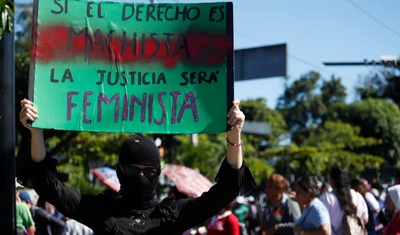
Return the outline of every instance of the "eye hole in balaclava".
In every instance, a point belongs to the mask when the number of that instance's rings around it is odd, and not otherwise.
[[[119,162],[120,166],[128,166],[134,164],[154,167],[158,169],[160,168],[160,154],[155,142],[141,134],[136,134],[127,139],[121,146],[119,156]],[[117,175],[121,185],[119,193],[124,197],[129,197],[130,199],[135,200],[139,203],[145,203],[146,201],[153,200],[156,194],[156,188],[158,181],[158,177],[150,179],[141,174],[134,176],[124,174],[120,167],[117,167]]]

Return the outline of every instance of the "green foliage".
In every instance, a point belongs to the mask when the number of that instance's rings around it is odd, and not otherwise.
[[[89,174],[88,170],[84,169],[83,165],[61,164],[58,166],[58,170],[62,172],[68,173],[69,177],[67,182],[66,183],[69,187],[73,188],[84,194],[98,194],[102,192],[107,187],[103,184],[99,184],[99,181],[89,181]]]
[[[346,89],[341,83],[341,79],[339,78],[332,77],[330,81],[323,81],[323,83],[321,87],[321,98],[323,103],[328,107],[332,104],[338,102],[344,103],[347,95],[346,93]]]
[[[366,147],[363,151],[372,154],[384,157],[388,164],[393,165],[399,165],[400,147],[400,108],[392,102],[381,99],[368,99],[362,101],[353,103],[342,109],[339,118],[346,122],[360,127],[360,135],[364,137],[370,137],[381,140],[381,144],[369,147]]]
[[[389,99],[396,103],[399,107],[400,103],[400,71],[399,67],[394,67],[386,66],[378,70],[373,71],[369,74],[364,77],[362,83],[355,89],[360,100],[364,100],[372,98],[378,98]]]
[[[287,127],[284,118],[281,113],[277,110],[272,110],[268,108],[266,104],[266,100],[262,98],[257,99],[253,99],[242,101],[240,105],[242,110],[246,117],[246,120],[256,122],[267,123],[271,125],[272,133],[268,135],[263,136],[259,136],[247,137],[249,138],[247,143],[251,143],[255,148],[259,148],[261,142],[265,140],[269,146],[273,146],[278,144],[279,140],[279,136],[283,135],[288,133]]]
[[[318,127],[311,127],[310,133],[310,137],[304,141],[304,145],[315,146],[330,146],[335,147],[341,149],[345,149],[354,151],[358,149],[363,148],[367,146],[371,147],[375,146],[381,142],[380,140],[374,138],[368,137],[363,137],[359,136],[360,132],[360,127],[352,125],[348,123],[327,121],[322,126]]]
[[[384,92],[384,98],[388,98],[390,99],[398,105],[396,106],[400,106],[400,69],[397,69],[397,71],[388,71],[383,73],[383,77],[384,75],[386,80],[385,87],[383,88]]]
[[[89,181],[89,173],[91,168],[95,168],[105,166],[115,167],[118,162],[118,157],[119,149],[122,143],[130,134],[104,133],[78,132],[70,138],[65,138],[68,133],[63,132],[63,134],[53,135],[46,140],[49,149],[59,149],[57,153],[53,153],[59,160],[58,168],[63,172],[69,174],[69,181],[66,183],[81,192],[91,192],[98,193],[99,190],[103,189],[102,185],[94,184],[94,181]]]
[[[315,147],[311,146],[307,146],[299,147],[291,144],[289,154],[284,148],[276,150],[279,151],[272,154],[277,155],[282,155],[287,154],[290,160],[290,170],[298,176],[309,175],[323,176],[327,174],[332,167],[337,166],[348,171],[351,176],[359,175],[366,167],[380,169],[384,161],[382,158],[366,154],[358,154],[348,151],[342,150],[336,146],[330,146],[328,145]],[[278,163],[276,167],[278,169],[285,169],[287,163],[285,158]]]
[[[118,157],[119,149],[122,143],[130,134],[105,133],[78,132],[76,137],[68,141],[63,143],[63,148],[59,151],[68,157],[62,158],[61,157],[60,164],[66,163],[74,165],[83,165],[86,171],[92,164],[105,164],[111,166],[115,166],[118,162]],[[46,141],[49,145],[49,148],[53,148],[62,141],[59,136],[53,136]]]
[[[191,143],[187,135],[179,136],[182,141],[181,151],[176,157],[176,163],[187,166],[192,168],[197,169],[212,182],[213,182],[222,161],[226,156],[226,147],[225,134],[207,135],[201,134],[203,135],[198,135],[198,145],[196,146]]]
[[[275,170],[273,166],[266,164],[265,160],[258,158],[251,157],[247,158],[245,157],[246,164],[248,165],[253,175],[255,180],[258,185],[260,184],[268,178]]]
[[[320,125],[326,118],[329,108],[336,103],[343,103],[346,95],[345,88],[341,83],[340,79],[332,77],[330,81],[324,81],[320,87],[319,82],[321,78],[319,73],[311,71],[293,82],[292,86],[287,86],[283,95],[279,97],[277,107],[277,109],[281,111],[284,117],[290,132],[292,135],[292,141],[299,145],[303,144],[303,141],[310,135],[309,131],[309,127],[315,125]]]
[[[0,41],[5,31],[7,31],[11,33],[13,33],[14,24],[13,23],[14,13],[15,5],[12,1],[6,0],[0,0],[0,12],[1,16],[0,21]]]

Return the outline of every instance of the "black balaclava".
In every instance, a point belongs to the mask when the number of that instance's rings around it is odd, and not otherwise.
[[[123,166],[134,164],[138,164],[160,168],[160,154],[158,148],[152,140],[140,134],[136,134],[127,139],[121,146],[119,156],[119,164]],[[143,175],[133,176],[125,175],[119,167],[117,167],[117,175],[121,184],[119,193],[123,198],[127,199],[137,206],[142,207],[153,203],[156,193],[156,188],[158,181],[158,176],[151,180]]]

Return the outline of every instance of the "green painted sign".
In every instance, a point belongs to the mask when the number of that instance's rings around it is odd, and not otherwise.
[[[72,0],[35,0],[31,63],[30,88],[31,99],[39,111],[39,119],[33,123],[34,127],[84,131],[113,132],[171,133],[218,133],[226,131],[226,113],[233,99],[233,29],[232,2],[178,4],[111,2]]]

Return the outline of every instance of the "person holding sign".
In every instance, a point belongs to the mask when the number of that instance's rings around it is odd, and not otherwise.
[[[23,125],[30,130],[32,139],[31,146],[31,154],[32,162],[28,170],[32,173],[22,179],[18,178],[25,186],[34,188],[40,197],[54,205],[61,213],[82,223],[93,229],[96,235],[109,234],[146,234],[168,235],[181,234],[188,229],[205,221],[217,213],[239,195],[248,192],[256,186],[253,177],[243,160],[242,151],[241,131],[246,117],[239,108],[239,101],[235,100],[227,115],[227,124],[232,127],[226,132],[227,148],[227,158],[223,161],[216,178],[216,182],[209,191],[196,198],[174,200],[173,198],[167,198],[158,203],[155,198],[156,187],[160,173],[160,155],[157,147],[152,140],[140,134],[134,135],[125,141],[120,148],[118,169],[117,174],[121,184],[120,197],[112,199],[102,195],[83,195],[73,189],[69,188],[57,179],[56,172],[57,161],[46,153],[42,129],[34,128],[27,124],[28,121],[34,121],[39,118],[38,113],[31,101],[24,99],[21,103],[20,120]]]

